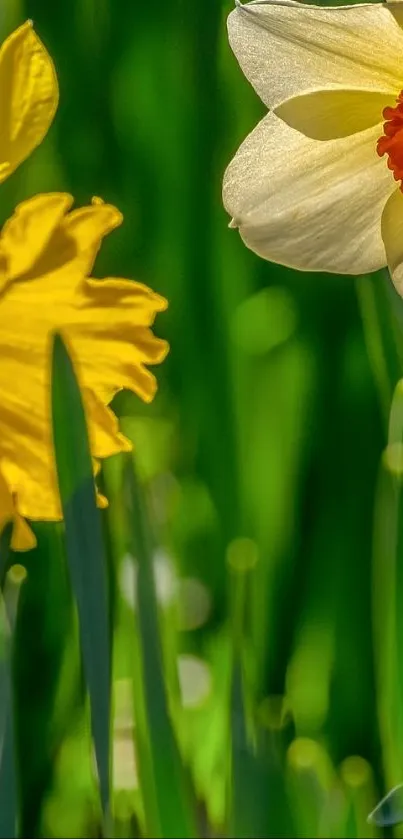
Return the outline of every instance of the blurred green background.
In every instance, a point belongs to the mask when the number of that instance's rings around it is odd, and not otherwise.
[[[46,141],[0,189],[0,213],[4,222],[18,201],[41,191],[69,190],[79,206],[97,195],[121,208],[125,224],[104,243],[93,274],[131,277],[148,284],[169,299],[169,310],[157,318],[156,333],[171,342],[170,356],[156,372],[160,391],[151,407],[123,393],[114,401],[125,431],[134,442],[138,472],[151,503],[156,545],[155,564],[168,678],[179,676],[180,698],[173,716],[183,761],[188,769],[202,835],[381,836],[365,817],[386,790],[403,780],[403,718],[395,630],[403,589],[398,572],[399,542],[401,395],[396,398],[388,455],[380,463],[388,438],[388,420],[393,391],[402,371],[400,339],[402,308],[386,274],[360,278],[299,274],[262,261],[244,247],[221,205],[221,182],[225,166],[265,110],[241,72],[227,44],[225,20],[232,4],[218,0],[68,0],[3,0],[0,12],[2,38],[29,17],[55,61],[60,85],[60,107]],[[57,527],[37,526],[38,548],[21,559],[29,572],[21,593],[15,663],[18,737],[23,805],[22,836],[99,836],[98,812],[78,655],[76,620]],[[118,461],[107,464],[102,478],[111,504],[104,516],[110,563],[114,641],[114,784],[118,831],[127,836],[144,832],[142,803],[132,748],[133,568],[121,519]],[[246,753],[241,755],[240,803],[245,824],[228,827],[229,756],[236,740],[229,696],[234,624],[242,630],[246,717],[252,721],[255,762],[251,770]],[[256,773],[262,740],[270,757],[264,771]]]

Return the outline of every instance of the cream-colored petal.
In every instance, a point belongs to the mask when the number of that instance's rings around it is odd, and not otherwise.
[[[275,113],[291,127],[316,140],[328,140],[348,136],[378,124],[382,118],[383,109],[388,106],[394,107],[396,103],[395,96],[375,91],[364,91],[363,90],[324,90],[309,92],[289,99],[275,107]]]
[[[0,48],[0,182],[10,175],[44,138],[56,112],[58,101],[58,88],[57,79],[53,63],[44,46],[33,30],[31,21],[27,21],[7,38]]]
[[[387,262],[393,282],[399,294],[403,297],[403,195],[400,189],[396,189],[389,198],[385,206],[382,216],[381,230],[387,257]]]
[[[243,71],[265,104],[270,108],[289,98],[309,90],[333,88],[375,90],[397,95],[402,88],[403,72],[403,32],[390,8],[382,3],[367,4],[352,6],[324,7],[283,0],[276,2],[271,1],[238,5],[228,17],[228,31],[230,44]]]
[[[385,202],[396,186],[391,172],[376,152],[376,141],[381,132],[380,126],[341,139],[326,141],[311,140],[288,126],[271,112],[259,124],[243,143],[225,173],[223,189],[224,206],[234,219],[232,225],[239,227],[242,238],[249,247],[264,258],[303,270],[356,274],[375,270],[387,263],[381,235],[381,215]]]

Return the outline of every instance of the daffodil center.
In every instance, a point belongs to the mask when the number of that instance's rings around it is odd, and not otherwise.
[[[388,155],[387,165],[392,172],[396,181],[401,181],[400,188],[403,192],[403,91],[401,91],[394,107],[386,107],[383,111],[383,116],[385,120],[383,127],[384,132],[377,143],[377,152],[379,156]]]

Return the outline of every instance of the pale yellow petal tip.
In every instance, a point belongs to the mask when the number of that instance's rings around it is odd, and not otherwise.
[[[104,205],[105,202],[104,201],[101,197],[97,196],[93,196],[91,201],[92,205],[97,206]]]
[[[30,33],[33,28],[34,28],[34,24],[32,19],[28,19],[13,31],[5,40],[2,45],[2,47],[8,43],[12,39],[18,38],[27,33]]]
[[[237,229],[239,225],[238,224],[235,220],[236,219],[232,218],[228,225],[228,228],[233,229]]]

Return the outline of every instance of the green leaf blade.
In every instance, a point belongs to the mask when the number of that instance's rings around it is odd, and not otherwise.
[[[138,560],[137,591],[137,610],[141,652],[142,685],[135,685],[133,689],[144,691],[147,730],[145,734],[149,752],[142,757],[152,769],[154,794],[157,808],[157,817],[162,837],[193,837],[197,835],[192,809],[186,771],[182,763],[170,717],[163,665],[157,602],[153,569],[152,546],[145,508],[132,461],[129,455],[125,474],[131,533],[131,546],[133,554]]]
[[[55,335],[52,362],[52,414],[54,446],[59,487],[65,525],[67,557],[74,596],[77,604],[83,665],[91,705],[91,724],[99,778],[101,801],[104,814],[108,813],[110,798],[110,775],[111,659],[106,562],[102,533],[100,513],[97,507],[92,461],[89,445],[83,402],[71,360],[60,335]]]
[[[17,617],[21,584],[25,579],[25,570],[21,575],[21,569],[16,566],[8,572],[0,602],[0,640],[1,644],[0,657],[0,839],[14,839],[18,834],[19,809],[18,792],[18,768],[16,756],[15,719],[15,704],[13,670],[13,658]],[[11,528],[8,524],[1,535],[4,545],[6,540],[10,541],[11,535]]]

